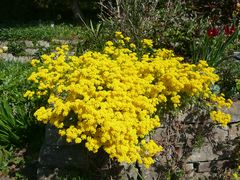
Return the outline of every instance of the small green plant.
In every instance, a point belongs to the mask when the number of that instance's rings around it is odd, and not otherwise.
[[[20,146],[23,142],[27,129],[31,126],[31,121],[32,121],[25,109],[24,105],[22,106],[17,105],[19,106],[10,107],[9,102],[1,97],[0,102],[0,143],[6,145],[12,145],[10,144],[18,145]]]
[[[95,25],[90,19],[89,26],[83,19],[85,31],[79,33],[79,41],[77,45],[77,50],[76,54],[79,55],[83,54],[85,51],[90,49],[98,51],[103,49],[106,39],[109,39],[109,35],[111,37],[115,36],[112,34],[114,34],[113,31],[109,30],[105,23],[101,22],[100,22]]]
[[[0,177],[4,177],[3,178],[8,176],[12,176],[16,173],[17,175],[17,170],[18,172],[20,166],[24,163],[24,161],[23,157],[19,156],[17,156],[13,148],[12,147],[8,148],[8,149],[2,146],[0,146]]]
[[[0,93],[6,100],[12,104],[20,104],[24,102],[26,102],[26,100],[23,96],[25,89],[29,87],[31,83],[28,83],[26,79],[28,75],[32,72],[33,69],[29,63],[25,63],[10,61],[1,61],[0,59]]]
[[[204,142],[204,138],[205,138],[203,135],[199,134],[198,133],[195,137],[195,139],[193,145],[194,148],[201,148]]]
[[[240,80],[238,80],[240,79],[236,80],[236,87],[239,92],[240,92]]]
[[[17,55],[17,56],[25,54],[24,53],[24,48],[25,50],[24,43],[22,42],[16,42],[14,41],[8,44],[8,52],[12,53],[13,55]]]

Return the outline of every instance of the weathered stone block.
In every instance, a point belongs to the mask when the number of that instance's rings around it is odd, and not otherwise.
[[[49,167],[62,168],[66,168],[70,169],[71,168],[83,170],[87,170],[89,166],[89,162],[88,153],[87,149],[80,145],[68,145],[66,146],[43,146],[40,153],[39,161],[40,165]]]
[[[0,41],[0,47],[7,46],[8,46],[8,43],[10,42],[6,41]]]
[[[213,139],[214,139],[215,142],[223,142],[227,140],[228,139],[228,135],[229,127],[225,126],[227,127],[221,127],[223,126],[216,125],[213,129],[212,131],[214,135]]]
[[[148,168],[148,169],[141,165],[140,167],[141,171],[140,178],[148,180],[155,180],[159,179],[158,176],[159,176],[157,171],[156,167],[152,167],[154,166]]]
[[[52,43],[59,45],[68,44],[70,44],[70,41],[68,40],[54,39],[53,38]]]
[[[15,60],[15,58],[12,54],[8,53],[4,53],[0,54],[0,59],[2,59],[6,61],[11,61]]]
[[[46,41],[38,41],[37,44],[37,46],[43,47],[47,48],[50,47],[50,43]]]
[[[206,144],[204,145],[200,148],[198,149],[194,149],[191,156],[188,158],[188,162],[196,162],[207,161],[211,161],[218,158],[218,155],[213,153],[213,148],[210,144]]]
[[[26,49],[25,50],[26,54],[30,55],[32,55],[30,56],[35,55],[35,53],[39,50],[35,49],[32,49],[28,48]]]
[[[29,48],[35,47],[34,46],[34,45],[32,41],[27,40],[24,42],[26,47]]]
[[[207,162],[200,162],[197,170],[198,173],[211,172],[216,172],[216,170],[222,168],[224,164],[226,161],[211,161]]]
[[[194,171],[194,167],[193,163],[187,163],[184,168],[186,172],[189,172]]]
[[[26,62],[31,61],[32,57],[28,56],[18,56],[20,57],[15,57],[15,61],[24,62]]]
[[[56,128],[48,124],[46,125],[45,134],[45,139],[44,143],[47,145],[54,146],[58,146],[67,145],[70,144],[65,141],[65,138],[59,136],[58,131]]]
[[[233,123],[229,125],[229,139],[231,140],[235,139],[235,138],[240,136],[240,128],[238,124],[239,123]]]
[[[232,107],[229,109],[228,109],[224,111],[228,113],[231,114],[232,119],[231,122],[240,122],[240,101],[235,101],[234,103],[233,101]]]

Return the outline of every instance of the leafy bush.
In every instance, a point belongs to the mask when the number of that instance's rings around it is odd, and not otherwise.
[[[148,39],[143,39],[140,46],[136,46],[129,37],[124,37],[121,32],[116,32],[116,42],[108,41],[105,45],[103,52],[99,52],[89,51],[78,57],[68,55],[68,46],[64,45],[49,55],[43,55],[40,60],[34,59],[31,64],[36,67],[35,72],[32,73],[28,79],[39,87],[37,90],[28,90],[24,95],[30,98],[41,97],[48,97],[48,103],[43,106],[36,111],[35,115],[40,122],[52,124],[59,129],[59,134],[66,137],[66,142],[85,143],[86,148],[90,151],[98,152],[99,148],[103,148],[110,156],[110,158],[115,158],[120,162],[125,162],[129,163],[138,161],[140,163],[149,166],[154,162],[152,158],[155,154],[161,151],[163,148],[151,140],[144,139],[151,131],[160,126],[160,122],[159,117],[167,110],[174,110],[181,109],[199,99],[204,103],[209,105],[210,115],[213,121],[217,122],[225,126],[230,120],[230,115],[223,113],[220,108],[230,107],[231,101],[212,93],[211,86],[218,80],[218,76],[214,72],[214,68],[209,67],[205,61],[201,61],[196,65],[181,62],[183,58],[175,56],[172,51],[164,49],[153,49],[153,42]]]
[[[198,17],[197,13],[191,9],[191,4],[187,1],[179,1],[173,0],[169,1],[163,0],[159,1],[159,0],[154,1],[150,0],[144,1],[146,0],[125,0],[123,1],[119,1],[119,4],[112,4],[107,6],[107,4],[103,4],[103,7],[107,7],[109,8],[103,8],[102,19],[108,22],[114,26],[117,26],[119,30],[132,37],[136,43],[141,43],[137,40],[147,37],[153,39],[158,46],[163,48],[174,49],[175,53],[190,57],[189,49],[192,42],[192,37],[197,38],[202,35],[207,28],[206,20],[202,17]],[[108,14],[107,18],[104,14]]]

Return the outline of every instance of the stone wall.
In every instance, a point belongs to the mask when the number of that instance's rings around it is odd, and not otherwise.
[[[78,41],[76,40],[72,41],[66,40],[62,40],[54,39],[50,41],[41,40],[37,41],[31,41],[27,40],[23,41],[0,41],[0,47],[6,46],[8,47],[8,51],[4,53],[0,54],[0,59],[2,59],[8,61],[18,61],[23,62],[30,61],[31,59],[39,56],[46,52],[47,53],[54,49],[54,48],[63,44],[66,44],[71,45],[73,52],[75,51],[74,46],[75,48],[78,43]]]
[[[107,155],[102,152],[96,154],[90,153],[81,145],[67,144],[62,138],[57,135],[56,129],[48,125],[46,129],[46,135],[45,142],[42,148],[39,159],[40,167],[38,170],[38,177],[41,179],[47,179],[58,174],[70,174],[74,175],[89,172],[90,170],[93,179],[123,179],[136,179],[141,178],[146,180],[165,179],[170,176],[172,170],[172,178],[176,177],[178,172],[182,174],[180,179],[217,179],[221,178],[225,179],[224,171],[233,165],[235,148],[237,143],[239,143],[240,131],[238,124],[240,121],[240,101],[236,101],[228,112],[232,114],[232,122],[226,127],[222,127],[218,125],[213,125],[208,121],[205,122],[200,120],[196,120],[196,117],[185,114],[174,120],[173,131],[172,135],[169,128],[163,124],[161,128],[157,129],[151,136],[155,141],[164,146],[164,152],[156,156],[155,163],[151,168],[147,169],[140,165],[136,164],[131,165],[123,164],[119,166],[108,161]],[[93,168],[98,171],[93,173]],[[201,137],[197,132],[201,132]]]

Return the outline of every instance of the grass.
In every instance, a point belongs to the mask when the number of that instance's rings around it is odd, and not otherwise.
[[[33,22],[35,23],[21,24],[16,24],[18,25],[10,24],[0,24],[0,41],[4,41],[27,40],[35,41],[40,40],[51,40],[56,38],[59,39],[73,39],[77,37],[79,33],[81,33],[82,29],[84,29],[79,26],[77,26],[69,24],[60,24],[46,23],[48,22],[42,23],[37,23]]]

